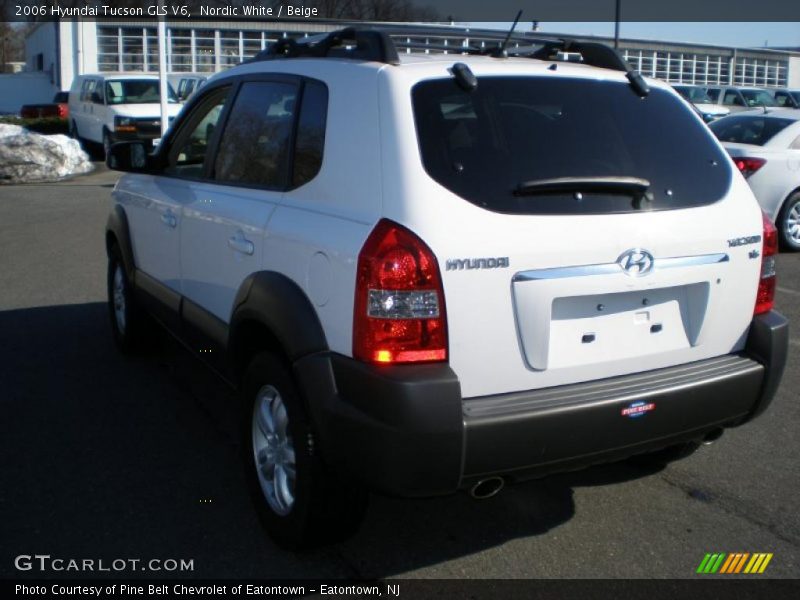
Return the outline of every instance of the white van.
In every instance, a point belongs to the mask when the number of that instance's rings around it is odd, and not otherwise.
[[[157,76],[138,73],[104,73],[76,76],[69,93],[70,135],[75,138],[102,144],[106,155],[115,141],[140,139],[152,140],[154,145],[161,138],[159,80]],[[168,107],[170,122],[182,108],[174,91],[169,85],[168,92],[169,103]]]
[[[208,78],[208,75],[196,73],[189,72],[185,73],[174,73],[168,74],[168,81],[175,91],[180,102],[185,103],[193,93],[202,87]]]

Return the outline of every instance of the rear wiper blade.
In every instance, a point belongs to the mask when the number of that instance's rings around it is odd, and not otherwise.
[[[520,183],[514,190],[514,196],[529,196],[562,193],[599,193],[631,195],[636,199],[652,199],[648,191],[651,183],[646,179],[626,176],[586,176],[582,177],[565,177],[531,180]]]

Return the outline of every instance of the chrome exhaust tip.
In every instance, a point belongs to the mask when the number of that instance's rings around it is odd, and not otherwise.
[[[718,428],[711,431],[704,436],[702,442],[703,445],[710,445],[717,441],[723,434],[724,430],[722,428]]]
[[[505,482],[502,477],[491,477],[480,481],[471,488],[469,492],[470,496],[475,499],[481,500],[490,498],[496,495],[503,489]]]

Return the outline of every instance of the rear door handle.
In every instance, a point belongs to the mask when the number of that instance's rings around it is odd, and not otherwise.
[[[245,238],[243,232],[240,231],[235,235],[227,240],[228,247],[237,252],[248,255],[254,255],[254,244],[249,240]]]
[[[170,209],[161,215],[161,221],[166,225],[171,228],[175,228],[177,224],[177,218]]]

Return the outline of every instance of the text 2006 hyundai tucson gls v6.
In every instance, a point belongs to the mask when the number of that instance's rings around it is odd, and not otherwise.
[[[548,43],[524,58],[463,53],[399,57],[391,38],[380,32],[346,30],[300,42],[284,40],[254,60],[213,77],[189,102],[153,155],[138,141],[115,144],[108,164],[128,172],[117,184],[107,229],[109,305],[114,337],[123,351],[146,346],[146,319],[154,317],[229,381],[241,393],[243,459],[259,512],[270,535],[284,546],[297,548],[343,537],[354,529],[364,510],[367,489],[403,496],[430,496],[464,490],[486,497],[510,482],[637,455],[660,461],[687,454],[703,441],[750,420],[766,409],[780,381],[788,344],[788,325],[774,307],[776,234],[730,159],[691,108],[666,85],[632,72],[614,51],[595,44],[572,44],[584,63],[558,62],[561,43]]]

